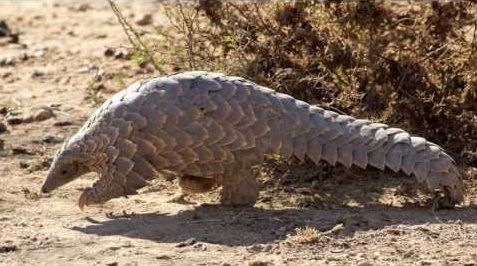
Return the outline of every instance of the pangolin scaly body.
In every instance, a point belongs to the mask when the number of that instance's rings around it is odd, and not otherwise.
[[[322,159],[333,165],[339,163],[347,167],[354,165],[365,169],[368,165],[381,169],[387,168],[414,176],[432,191],[439,190],[446,194],[448,203],[453,204],[463,201],[463,186],[460,174],[451,157],[438,146],[422,138],[412,136],[401,129],[340,114],[317,107],[241,78],[206,72],[187,72],[136,83],[115,95],[103,104],[71,139],[67,141],[55,157],[42,190],[48,192],[87,172],[94,171],[100,173],[100,178],[92,187],[85,190],[80,198],[80,206],[105,202],[112,198],[134,194],[159,172],[166,170],[178,173],[186,190],[189,184],[203,184],[201,190],[212,189],[214,183],[222,187],[222,203],[233,205],[250,205],[256,202],[258,194],[258,185],[251,167],[261,163],[266,154],[279,154],[287,158],[293,155],[303,161],[307,157],[317,164]]]

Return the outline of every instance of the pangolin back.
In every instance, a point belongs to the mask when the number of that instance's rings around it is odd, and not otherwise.
[[[317,164],[322,159],[333,165],[339,163],[347,167],[354,165],[365,169],[368,165],[381,169],[387,168],[415,176],[419,182],[425,183],[432,192],[437,189],[448,193],[453,204],[463,200],[463,187],[460,174],[452,158],[437,145],[419,137],[414,137],[401,129],[344,115],[317,107],[264,87],[242,78],[207,72],[186,72],[165,77],[160,77],[137,83],[118,93],[103,104],[70,142],[80,143],[94,152],[105,156],[104,165],[114,166],[124,177],[128,187],[133,191],[142,187],[159,171],[168,170],[184,175],[218,179],[225,174],[228,166],[244,163],[242,158],[238,159],[237,154],[244,151],[250,154],[247,165],[261,163],[265,154],[276,153],[286,157],[295,156],[301,160],[307,157]]]

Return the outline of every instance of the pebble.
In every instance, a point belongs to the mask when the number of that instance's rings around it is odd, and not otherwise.
[[[0,58],[0,66],[12,66],[16,64],[16,60],[12,57],[3,57],[5,58]]]
[[[8,111],[7,107],[6,107],[2,106],[4,107],[0,107],[0,115],[5,115],[9,112]]]
[[[59,103],[49,103],[47,106],[50,108],[57,108],[61,107],[61,104]]]
[[[52,125],[59,127],[74,125],[72,124],[74,123],[68,120],[59,120],[61,121],[57,121]]]
[[[115,52],[113,48],[109,47],[105,47],[103,53],[103,55],[108,57],[113,56]]]
[[[271,250],[272,248],[272,246],[271,245],[261,244],[257,244],[250,246],[245,249],[250,252],[267,252]]]
[[[32,55],[37,58],[42,57],[46,55],[48,50],[47,48],[38,48],[33,51]]]
[[[205,251],[207,250],[207,246],[203,243],[197,243],[193,245],[193,248],[198,249],[202,250],[200,251]]]
[[[150,14],[146,14],[142,15],[137,21],[136,19],[136,24],[140,26],[144,26],[149,25],[152,23],[152,15]]]
[[[0,246],[0,253],[7,253],[16,251],[18,249],[17,246],[13,245],[4,245]]]
[[[39,70],[34,70],[31,76],[32,78],[36,78],[41,77],[46,75],[47,74],[43,71]]]
[[[17,125],[23,123],[23,119],[21,117],[17,116],[7,116],[6,120],[9,125]]]
[[[159,255],[155,257],[156,259],[161,260],[168,260],[172,259],[170,256],[166,255]]]
[[[19,147],[16,147],[12,148],[12,154],[15,155],[23,154],[24,155],[34,155],[34,153],[33,152],[26,149],[27,148]]]
[[[63,142],[64,139],[62,138],[50,135],[47,135],[40,138],[36,139],[35,139],[31,142],[36,143],[43,143],[52,144],[59,143]]]
[[[22,161],[19,163],[20,168],[25,169],[29,167],[31,165],[29,163]]]
[[[0,134],[6,132],[7,130],[7,128],[5,124],[1,122],[0,123]]]
[[[8,37],[11,33],[11,31],[9,27],[5,21],[4,20],[0,20],[0,37]]]
[[[76,7],[76,11],[83,12],[87,11],[91,9],[92,9],[91,5],[84,3],[86,4],[80,4],[80,5]]]
[[[197,242],[195,238],[190,238],[186,240],[177,244],[176,247],[184,247],[193,245]]]
[[[132,53],[126,49],[119,49],[114,52],[114,58],[117,59],[123,59],[128,60],[132,57]]]
[[[48,119],[54,116],[54,113],[52,109],[47,107],[46,107],[44,108],[43,108],[33,115],[33,119],[36,121],[43,121]]]
[[[10,43],[18,43],[19,39],[18,33],[13,33],[6,22],[4,20],[0,20],[0,37],[7,37],[11,38],[9,40]]]

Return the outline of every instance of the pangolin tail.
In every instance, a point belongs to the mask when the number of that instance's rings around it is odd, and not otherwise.
[[[401,171],[408,175],[414,175],[420,183],[425,183],[431,192],[439,191],[446,194],[446,204],[453,205],[463,201],[464,192],[462,179],[453,159],[439,146],[420,137],[412,136],[404,130],[383,124],[355,118],[313,106],[285,95],[279,95],[281,106],[288,106],[285,120],[281,118],[282,124],[278,121],[270,121],[274,135],[283,141],[276,145],[274,150],[285,156],[294,155],[303,161],[306,156],[316,163],[323,159],[332,165],[339,163],[347,167],[354,165],[364,169],[369,165],[383,170],[387,167],[396,172]]]

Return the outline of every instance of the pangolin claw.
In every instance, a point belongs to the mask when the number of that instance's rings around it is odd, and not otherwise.
[[[88,188],[84,190],[80,196],[79,199],[78,205],[81,211],[83,211],[85,206],[91,205],[96,203],[96,201],[94,199],[96,195],[94,188]]]

